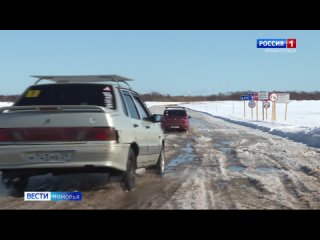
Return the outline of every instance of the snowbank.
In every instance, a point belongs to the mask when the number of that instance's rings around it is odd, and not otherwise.
[[[12,102],[0,102],[0,107],[5,107],[10,106],[14,103]]]

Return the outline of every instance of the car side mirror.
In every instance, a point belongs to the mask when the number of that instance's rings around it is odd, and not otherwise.
[[[151,117],[152,122],[156,123],[157,122],[162,122],[163,120],[163,115],[161,114],[153,114]]]
[[[189,119],[191,119],[191,116],[188,116]]]

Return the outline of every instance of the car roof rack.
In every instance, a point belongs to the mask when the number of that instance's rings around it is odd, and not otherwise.
[[[177,109],[181,109],[185,110],[185,107],[173,106],[167,106],[169,107],[165,107],[165,109],[170,109],[168,108]]]
[[[131,90],[131,86],[126,82],[129,81],[134,81],[131,79],[116,75],[69,75],[65,76],[61,75],[33,75],[30,77],[38,78],[38,79],[35,83],[35,85],[39,83],[39,82],[43,80],[47,80],[52,81],[56,83],[75,83],[75,82],[79,83],[84,82],[82,83],[89,82],[116,82],[120,88],[120,82],[121,82],[125,83]]]

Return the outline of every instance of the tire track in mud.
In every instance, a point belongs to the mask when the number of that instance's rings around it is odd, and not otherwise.
[[[282,149],[281,144],[285,139],[273,137],[263,134],[268,137],[261,137],[261,134],[253,135],[248,131],[239,130],[236,125],[224,124],[220,125],[221,122],[213,120],[215,125],[211,124],[209,120],[204,118],[197,114],[203,122],[199,124],[199,130],[208,137],[210,137],[215,144],[213,147],[220,151],[219,165],[221,174],[220,182],[224,175],[230,178],[226,188],[229,190],[219,189],[223,194],[223,198],[226,199],[229,191],[231,200],[225,200],[226,202],[231,201],[235,201],[236,205],[259,209],[280,208],[312,208],[319,207],[319,185],[318,181],[313,181],[320,177],[318,173],[310,168],[304,166],[301,160],[306,156],[316,156],[319,161],[319,152],[302,145],[295,147],[296,143],[289,142],[291,148],[296,150],[291,154],[290,150]],[[241,191],[246,192],[248,201],[241,199]],[[242,183],[238,185],[235,176],[238,176]],[[220,129],[226,129],[226,125],[230,127],[229,131],[224,131]],[[301,174],[307,175],[301,181]],[[313,180],[305,178],[310,176],[315,178]],[[292,171],[296,174],[287,174]],[[230,158],[235,163],[230,163]],[[235,189],[240,186],[243,189]],[[216,125],[216,129],[211,127]],[[260,147],[261,151],[257,151]],[[299,162],[300,166],[296,166]],[[207,148],[211,147],[208,144]],[[258,130],[252,130],[253,132]]]

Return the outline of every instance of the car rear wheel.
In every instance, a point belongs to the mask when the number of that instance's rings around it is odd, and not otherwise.
[[[3,173],[2,180],[8,190],[9,194],[12,196],[18,197],[22,197],[24,194],[24,192],[28,184],[29,177],[25,175],[18,175],[10,173]]]
[[[165,160],[164,147],[162,147],[161,152],[160,152],[158,160],[156,166],[155,164],[156,173],[162,175],[164,172],[165,164]]]
[[[127,169],[125,172],[123,177],[124,189],[128,191],[132,191],[135,187],[135,181],[136,161],[136,157],[134,152],[133,149],[130,148],[129,150],[127,164]]]

